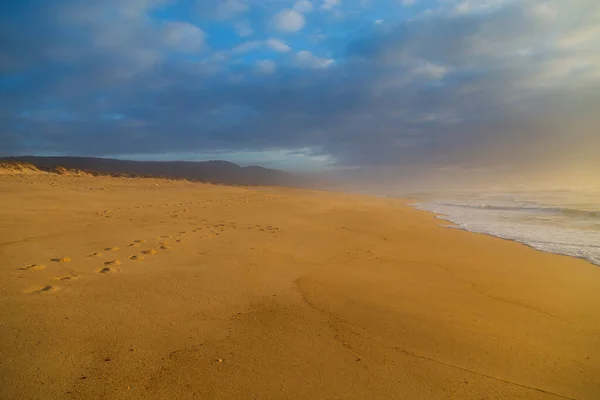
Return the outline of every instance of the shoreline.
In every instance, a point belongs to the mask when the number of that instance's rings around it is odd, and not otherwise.
[[[408,205],[418,211],[421,211],[429,213],[433,215],[438,219],[450,223],[438,225],[441,227],[459,230],[489,236],[523,245],[543,253],[569,257],[571,258],[583,260],[588,263],[597,267],[600,267],[600,261],[595,262],[584,256],[579,256],[562,252],[540,249],[531,244],[526,241],[513,238],[493,233],[469,229],[461,226],[457,223],[450,219],[448,215],[419,208],[419,204],[424,203],[422,202],[418,203],[412,203]]]

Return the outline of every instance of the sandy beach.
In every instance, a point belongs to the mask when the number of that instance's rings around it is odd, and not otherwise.
[[[582,260],[543,253],[517,243],[440,226],[443,222],[426,212],[414,210],[402,200],[280,188],[236,187],[157,179],[64,176],[42,173],[0,175],[0,399],[512,399],[600,399],[600,268]]]

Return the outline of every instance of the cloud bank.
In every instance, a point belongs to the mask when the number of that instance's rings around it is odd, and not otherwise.
[[[566,171],[570,167],[600,168],[600,3],[594,0],[398,1],[326,1],[242,0],[182,2],[163,0],[109,0],[97,3],[71,1],[41,2],[35,7],[3,5],[0,29],[3,44],[0,50],[0,153],[9,154],[143,155],[184,153],[285,151],[305,153],[307,162],[326,159],[322,167],[407,168],[504,168]]]

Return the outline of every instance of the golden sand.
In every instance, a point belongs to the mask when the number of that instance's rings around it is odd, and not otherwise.
[[[0,175],[0,313],[0,399],[529,399],[600,399],[600,268],[577,259],[541,253],[523,245],[486,236],[441,227],[433,215],[411,209],[398,200],[286,189],[229,187],[177,181],[40,174]],[[169,251],[154,251],[168,237],[176,237]],[[130,244],[144,243],[145,260]],[[71,263],[47,261],[68,253]],[[111,253],[109,259],[97,258],[103,250]]]

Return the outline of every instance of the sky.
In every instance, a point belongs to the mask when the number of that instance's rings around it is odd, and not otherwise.
[[[591,0],[106,0],[4,0],[0,6],[0,156],[34,154],[114,157],[141,160],[192,160],[221,159],[297,171],[337,171],[367,176],[375,171],[392,179],[397,173],[420,171],[502,171],[515,174],[568,174],[575,170],[600,171],[600,1]]]

